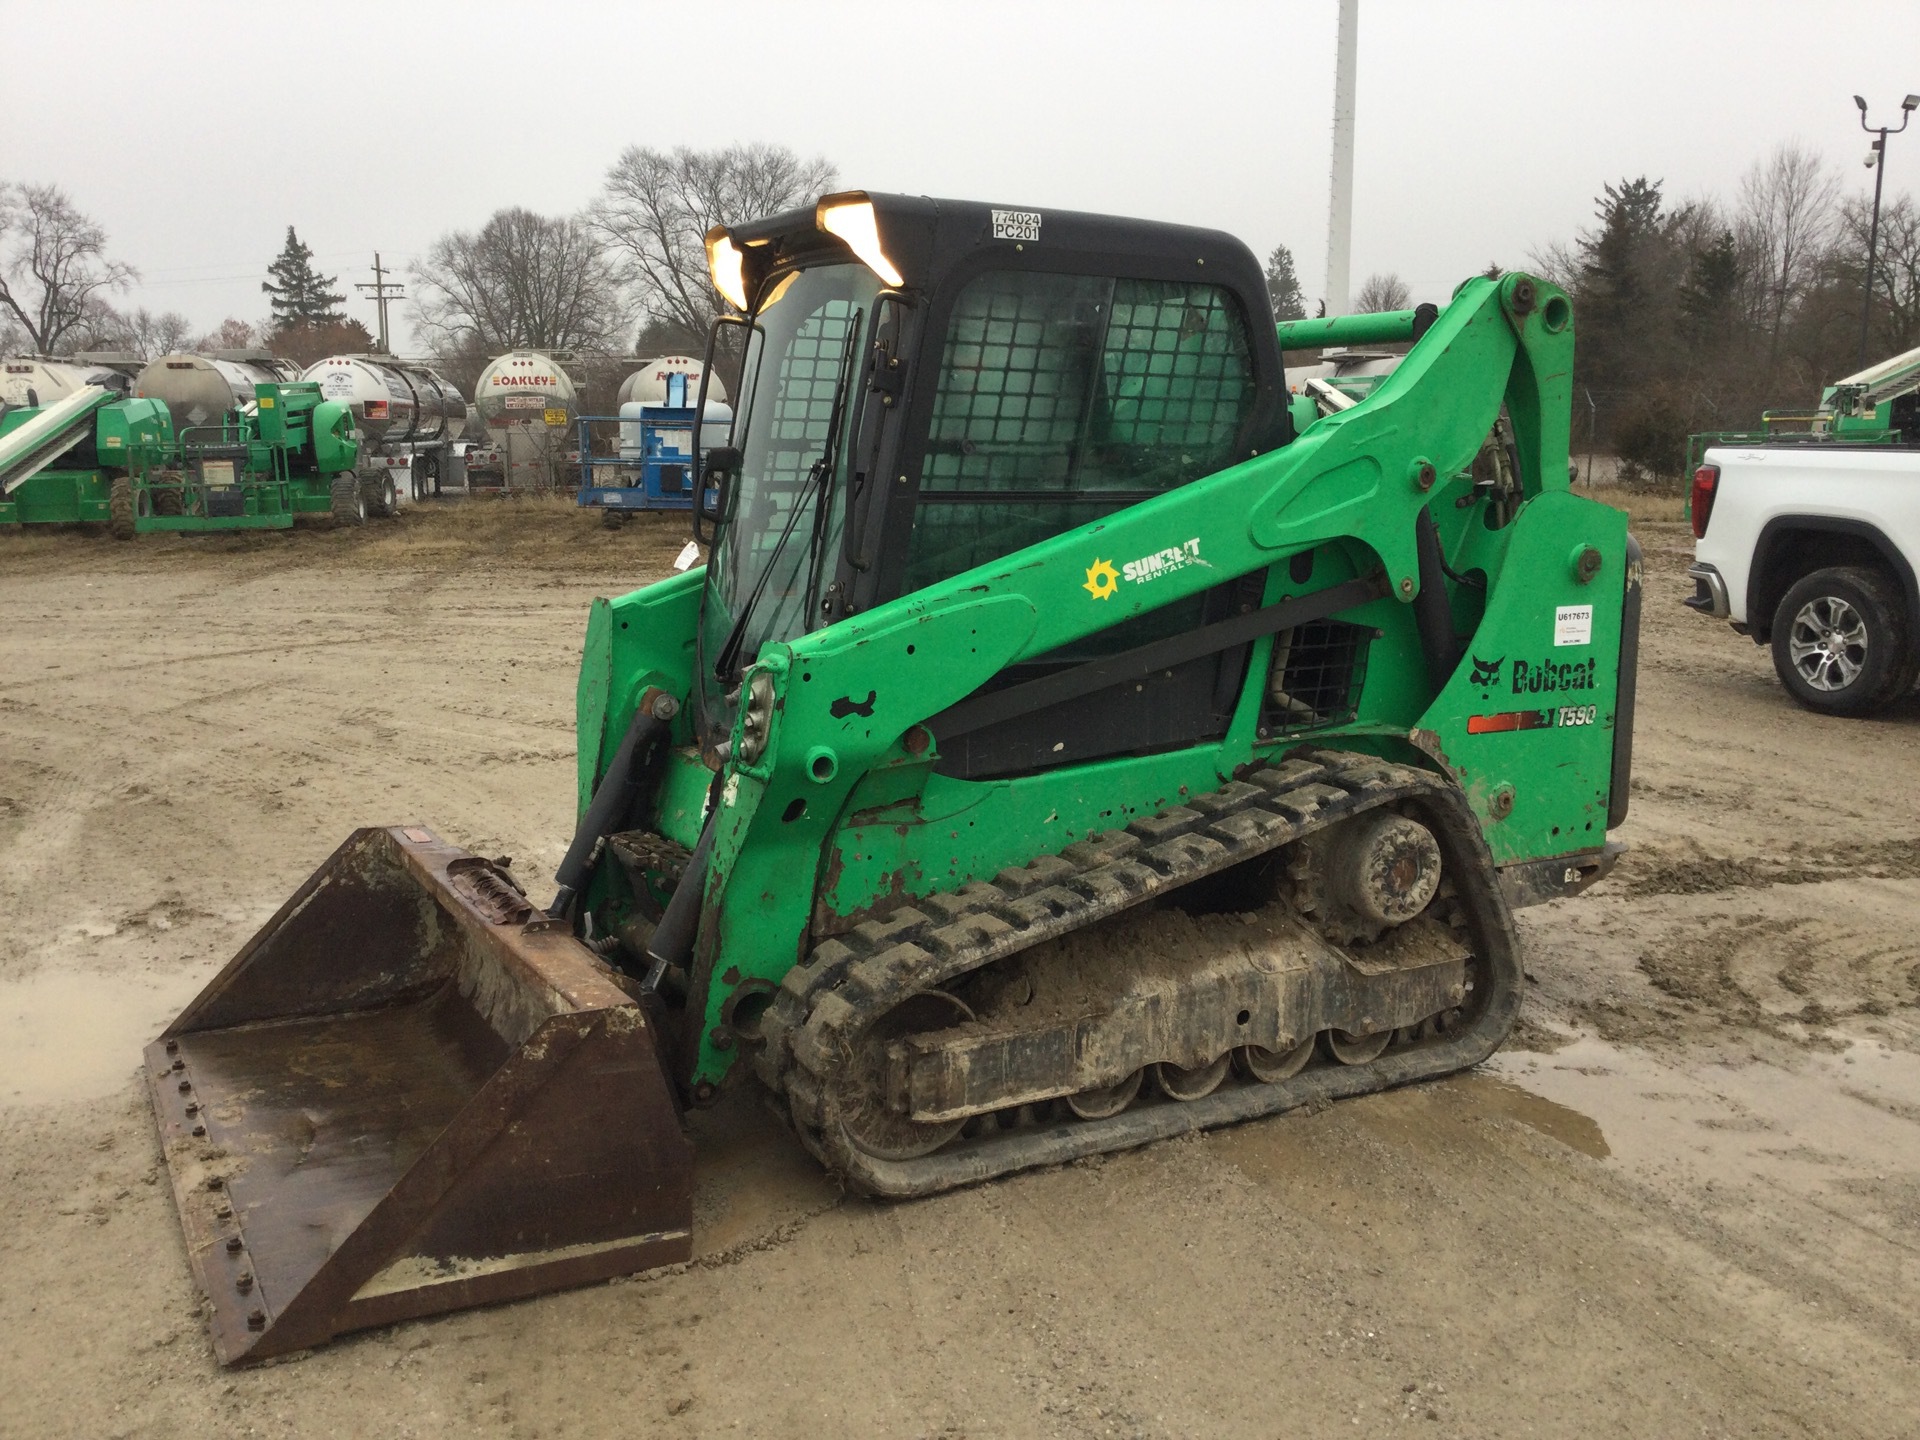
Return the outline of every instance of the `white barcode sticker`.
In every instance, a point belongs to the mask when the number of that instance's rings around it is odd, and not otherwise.
[[[1000,240],[1012,240],[1026,242],[1039,242],[1042,214],[1035,212],[1000,210],[996,209],[991,211],[993,238]]]
[[[1554,646],[1586,645],[1592,642],[1593,606],[1561,606],[1556,608],[1554,635]]]

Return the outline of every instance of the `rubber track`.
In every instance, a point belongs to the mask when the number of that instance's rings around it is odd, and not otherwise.
[[[782,1095],[806,1147],[856,1191],[895,1199],[925,1195],[1038,1165],[1053,1164],[1296,1107],[1448,1074],[1474,1065],[1497,1049],[1517,1015],[1520,999],[1517,938],[1480,825],[1457,786],[1431,772],[1349,752],[1300,753],[1157,814],[953,892],[917,899],[816,946],[786,977],[766,1015],[756,1073]],[[1068,1122],[956,1141],[929,1156],[907,1161],[879,1160],[854,1147],[837,1122],[832,1082],[866,1026],[912,995],[1371,809],[1418,799],[1440,842],[1478,962],[1466,1026],[1356,1066],[1313,1066],[1286,1082],[1234,1084],[1195,1102],[1140,1103],[1110,1119]]]

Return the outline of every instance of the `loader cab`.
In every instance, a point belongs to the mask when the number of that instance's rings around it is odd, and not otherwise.
[[[1244,244],[1218,231],[1093,215],[856,192],[707,237],[715,283],[741,313],[716,325],[715,351],[736,345],[736,413],[730,445],[702,477],[702,517],[712,541],[700,632],[698,699],[708,745],[730,733],[738,679],[760,647],[866,611],[1284,444],[1293,437],[1263,272]],[[1196,743],[1223,733],[1243,680],[1245,651],[1195,661],[1126,700],[1085,696],[1073,744],[1034,754],[1027,724],[942,744],[942,769],[963,776],[1013,774],[1102,755]],[[995,686],[1191,627],[1260,600],[1229,585],[1116,626],[1078,646],[1013,668]],[[1089,585],[1119,585],[1119,573],[1089,577]]]

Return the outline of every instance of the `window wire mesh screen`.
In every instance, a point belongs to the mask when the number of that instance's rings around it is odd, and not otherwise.
[[[1210,285],[997,271],[980,276],[960,294],[950,321],[936,394],[910,556],[908,584],[912,588],[958,573],[1230,464],[1254,391],[1250,349],[1239,311],[1227,293]]]
[[[1365,679],[1368,646],[1374,634],[1373,628],[1323,619],[1276,633],[1273,646],[1262,725],[1266,735],[1279,735],[1353,720]]]

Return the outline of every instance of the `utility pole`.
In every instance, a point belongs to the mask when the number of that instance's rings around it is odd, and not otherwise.
[[[1866,266],[1859,346],[1857,364],[1859,369],[1866,369],[1878,226],[1888,134],[1903,132],[1914,110],[1920,106],[1920,95],[1910,94],[1903,100],[1901,125],[1897,128],[1868,126],[1867,102],[1859,95],[1853,97],[1859,111],[1862,129],[1877,136],[1872,144],[1867,164],[1875,170],[1875,182]]]
[[[378,352],[390,355],[388,312],[389,299],[404,298],[404,287],[396,282],[390,282],[385,279],[387,272],[383,270],[380,253],[375,251],[373,267],[375,281],[370,284],[365,282],[356,282],[356,288],[373,296],[377,307],[378,321]]]
[[[1358,0],[1339,0],[1326,278],[1324,312],[1329,317],[1347,314],[1350,301],[1350,255],[1354,169],[1354,142]]]

